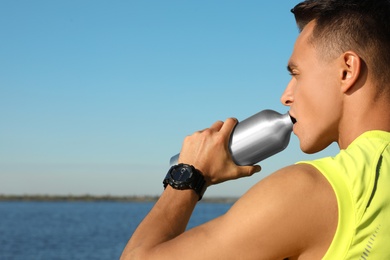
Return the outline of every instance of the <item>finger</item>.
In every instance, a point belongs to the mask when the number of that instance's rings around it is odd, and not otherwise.
[[[221,121],[217,121],[209,128],[214,130],[216,131],[220,131],[221,128],[224,124],[225,123]]]
[[[261,171],[261,166],[259,165],[254,165],[253,168],[252,174],[256,173]]]
[[[235,118],[228,118],[223,125],[220,130],[220,133],[225,135],[229,135],[230,136],[234,128],[238,122],[239,121]]]
[[[253,166],[241,166],[241,170],[242,170],[244,176],[252,176],[254,173],[259,172],[261,171],[261,167],[259,165],[255,165]]]
[[[223,124],[223,122],[221,121],[217,121],[213,123],[209,128],[205,128],[201,130],[197,131],[197,132],[201,133],[205,131],[210,130],[210,129],[215,131],[219,131]]]

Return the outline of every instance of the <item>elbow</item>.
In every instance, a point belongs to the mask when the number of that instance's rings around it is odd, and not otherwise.
[[[143,260],[148,259],[146,252],[146,250],[140,247],[136,247],[134,248],[125,248],[120,257],[120,260]]]
[[[122,253],[121,257],[120,255],[120,260],[135,260],[146,259],[138,252],[140,251],[134,250],[124,250]]]

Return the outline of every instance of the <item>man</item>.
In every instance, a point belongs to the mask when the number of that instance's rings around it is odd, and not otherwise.
[[[282,103],[290,107],[290,115],[296,119],[293,130],[300,140],[300,148],[307,153],[314,153],[323,149],[333,142],[337,142],[341,152],[335,157],[300,163],[281,169],[259,182],[234,204],[226,214],[198,227],[185,231],[191,213],[204,191],[201,181],[184,190],[177,189],[168,176],[165,190],[155,206],[134,233],[123,253],[122,259],[329,259],[390,259],[390,170],[390,45],[390,0],[328,0],[318,1],[308,0],[299,4],[292,10],[301,31],[296,41],[288,66],[292,78],[281,98]],[[228,119],[224,122],[216,122],[211,127],[185,138],[178,162],[193,165],[195,169],[178,166],[181,176],[191,170],[195,176],[203,176],[207,187],[225,181],[251,175],[260,170],[260,166],[237,166],[232,161],[227,148],[229,137],[236,123],[236,119]]]

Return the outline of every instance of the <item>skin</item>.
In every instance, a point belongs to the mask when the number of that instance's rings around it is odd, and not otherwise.
[[[141,223],[129,241],[120,259],[302,259],[321,259],[329,248],[337,227],[338,212],[336,199],[330,184],[314,167],[304,164],[299,164],[286,167],[261,180],[236,202],[226,214],[198,227],[185,231],[186,226],[199,197],[193,190],[175,190],[168,186],[154,207]],[[322,150],[333,142],[337,142],[342,150],[362,133],[371,129],[390,130],[390,110],[388,98],[379,98],[374,102],[375,92],[368,69],[363,68],[361,58],[351,50],[330,61],[322,62],[314,46],[307,41],[316,23],[310,22],[299,36],[288,64],[292,78],[281,98],[282,103],[290,107],[290,114],[298,120],[294,127],[294,132],[300,140],[301,150],[310,153]],[[238,166],[234,164],[228,150],[229,137],[237,121],[231,118],[223,122],[217,122],[207,129],[195,133],[185,139],[180,155],[179,162],[192,164],[204,174],[208,187],[221,182],[251,175],[260,170],[259,166]]]

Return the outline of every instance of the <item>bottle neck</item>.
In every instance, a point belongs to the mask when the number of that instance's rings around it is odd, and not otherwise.
[[[288,127],[289,127],[289,128],[291,132],[293,127],[294,121],[294,120],[290,115],[288,112],[287,113],[283,115],[282,120],[284,124]]]

